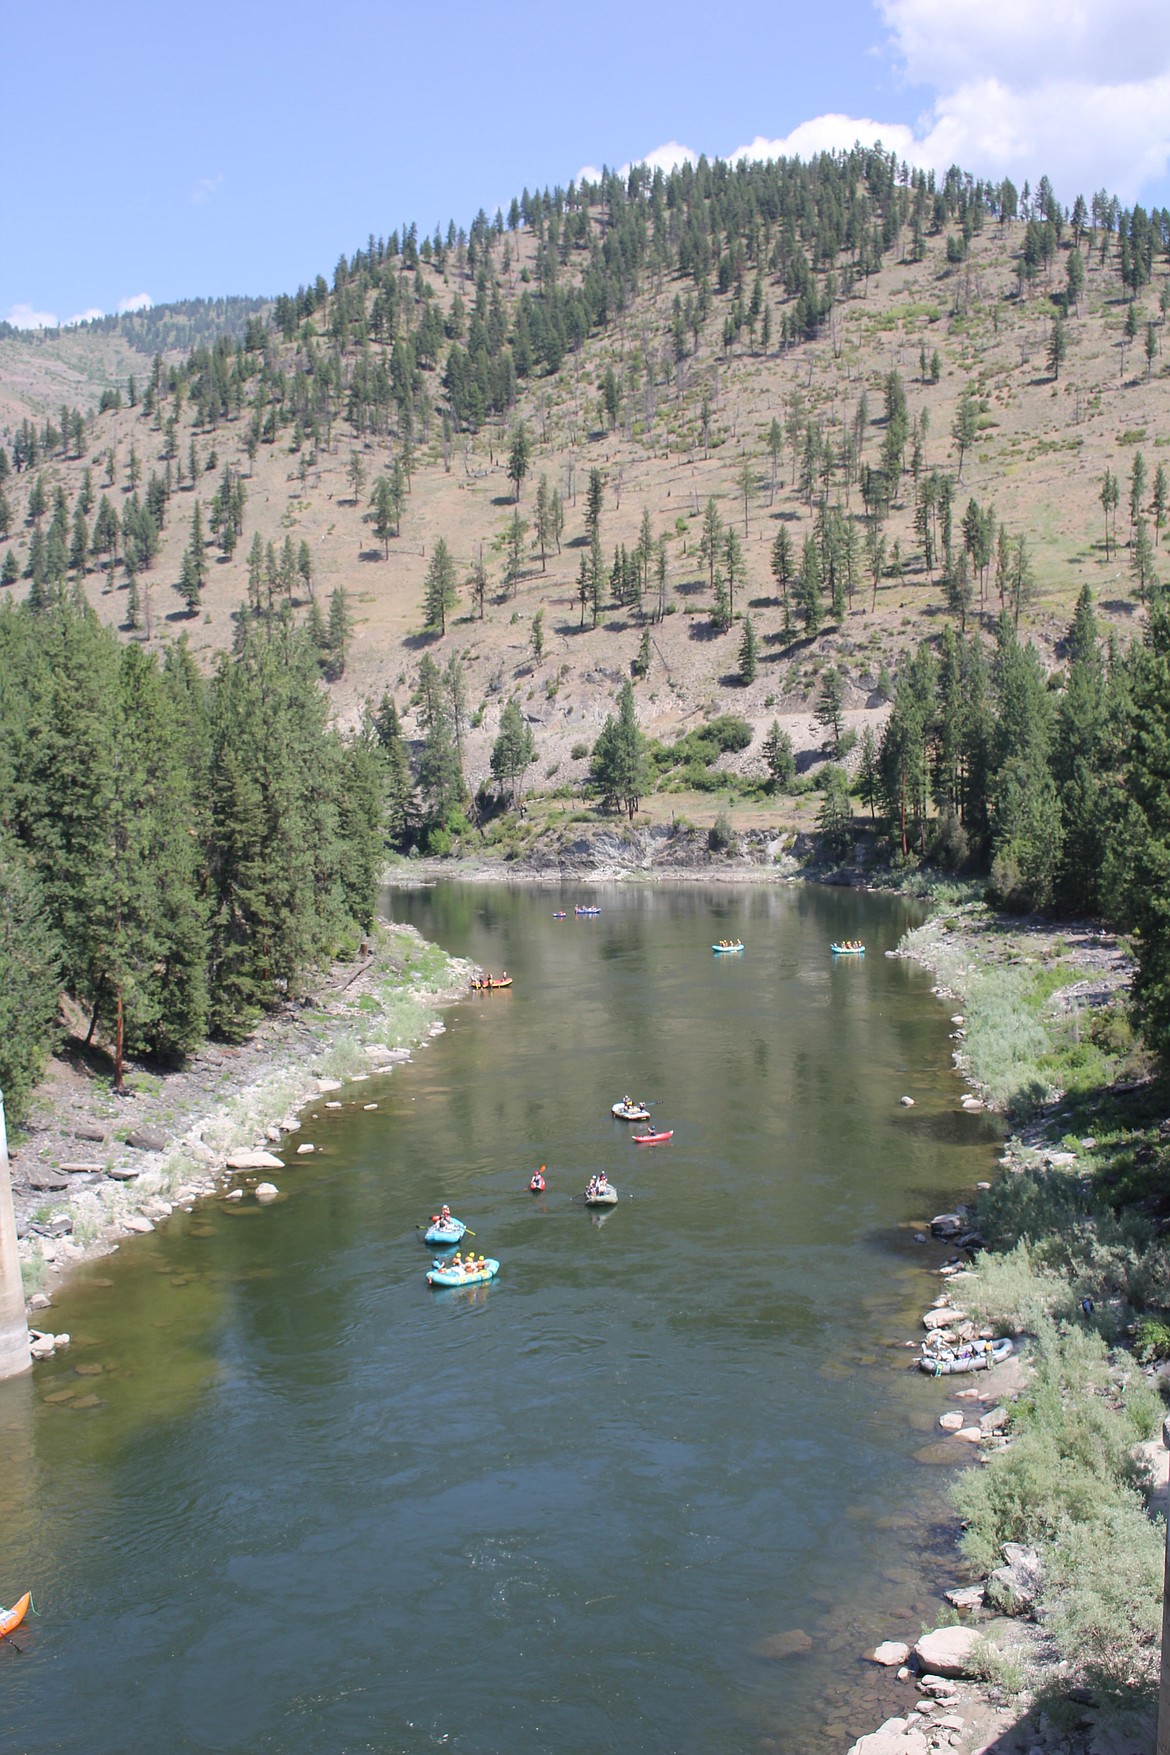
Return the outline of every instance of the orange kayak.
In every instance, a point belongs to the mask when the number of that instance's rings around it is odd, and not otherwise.
[[[18,1627],[26,1615],[31,1599],[31,1593],[26,1592],[10,1610],[0,1612],[0,1637],[6,1636]]]

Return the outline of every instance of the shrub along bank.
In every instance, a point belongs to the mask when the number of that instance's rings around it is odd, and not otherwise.
[[[962,1305],[979,1321],[1028,1338],[1025,1387],[1012,1407],[1008,1445],[959,1478],[953,1497],[964,1524],[961,1552],[980,1574],[1000,1566],[1005,1541],[1035,1545],[1041,1555],[1044,1579],[1034,1610],[1073,1677],[1136,1706],[1155,1690],[1158,1672],[1164,1533],[1147,1509],[1148,1463],[1138,1445],[1155,1437],[1165,1405],[1157,1363],[1170,1355],[1170,1128],[1164,1121],[1168,1090],[1146,1063],[1126,1021],[1130,967],[1121,945],[1098,929],[998,920],[985,908],[968,902],[907,935],[902,950],[932,968],[942,992],[962,1000],[964,1021],[956,1059],[985,1097],[1015,1120],[1020,1130],[1007,1142],[1005,1174],[979,1198],[975,1222],[987,1246],[961,1282]]]

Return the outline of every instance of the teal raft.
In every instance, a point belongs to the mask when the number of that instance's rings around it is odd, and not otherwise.
[[[865,956],[865,945],[850,946],[833,943],[831,949],[833,955],[842,956]]]
[[[743,951],[745,947],[743,941],[735,941],[737,942],[719,943],[710,946],[714,954],[724,954]]]
[[[427,1273],[426,1278],[431,1287],[454,1288],[484,1284],[495,1278],[501,1265],[496,1259],[486,1259],[483,1268],[470,1271],[455,1267],[451,1264],[438,1262]]]
[[[453,1247],[461,1241],[467,1230],[465,1223],[452,1216],[445,1223],[434,1218],[424,1233],[424,1242],[430,1246],[443,1247]]]

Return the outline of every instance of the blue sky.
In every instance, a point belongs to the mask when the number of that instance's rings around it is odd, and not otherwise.
[[[725,14],[709,5],[599,0],[584,10],[531,5],[317,4],[206,0],[196,9],[130,0],[67,0],[50,12],[9,8],[4,31],[4,127],[8,164],[0,261],[0,315],[27,324],[200,294],[292,291],[366,238],[416,218],[425,229],[505,203],[524,186],[566,184],[584,166],[619,165],[654,154],[809,151],[879,136],[909,159],[1023,181],[1047,171],[1063,199],[1104,186],[1128,199],[1170,203],[1170,17],[1163,0],[1083,0],[1054,28],[1052,0],[823,0],[819,6],[745,0]]]

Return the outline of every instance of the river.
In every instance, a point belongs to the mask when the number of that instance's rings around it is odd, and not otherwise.
[[[917,967],[885,957],[914,915],[899,901],[804,887],[549,888],[447,884],[386,895],[387,910],[453,951],[515,976],[514,989],[463,1001],[412,1064],[352,1086],[303,1113],[313,1157],[291,1157],[275,1204],[209,1202],[79,1272],[57,1299],[52,1322],[75,1337],[71,1351],[0,1391],[0,1603],[31,1585],[41,1614],[0,1656],[0,1749],[34,1755],[216,1752],[220,1755],[409,1755],[440,1747],[476,1754],[803,1754],[841,1748],[893,1709],[892,1682],[860,1661],[875,1638],[914,1635],[937,1608],[946,1470],[931,1465],[940,1387],[910,1370],[904,1344],[936,1285],[921,1269],[942,1256],[912,1229],[990,1172],[1000,1135],[989,1118],[959,1113],[946,1016]],[[444,1199],[474,1228],[476,1247],[503,1263],[490,1289],[431,1293],[418,1224]],[[626,1092],[649,1100],[671,1143],[639,1149],[608,1107]],[[603,1167],[622,1197],[600,1223],[574,1196]],[[866,958],[832,959],[829,941],[863,937]],[[713,940],[743,936],[744,954],[713,957]],[[547,1194],[525,1192],[538,1163],[547,1164]],[[575,918],[576,900],[597,901],[599,918]]]

